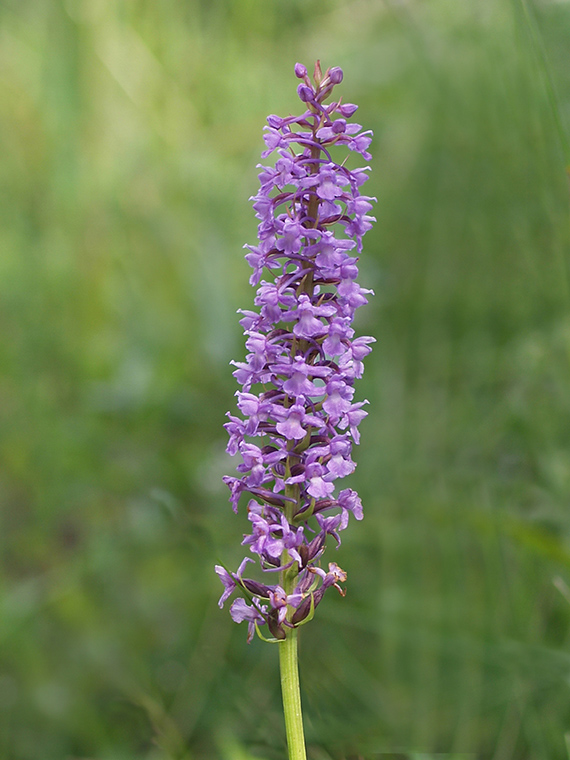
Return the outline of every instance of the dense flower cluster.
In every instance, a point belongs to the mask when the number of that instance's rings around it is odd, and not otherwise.
[[[246,257],[253,270],[250,283],[258,286],[254,311],[241,311],[248,353],[244,362],[236,362],[234,375],[243,389],[236,392],[240,417],[228,414],[229,453],[242,455],[237,477],[225,477],[235,512],[242,493],[249,494],[248,514],[253,530],[243,541],[259,558],[263,571],[280,572],[279,583],[268,584],[242,577],[247,563],[254,561],[247,557],[234,574],[219,565],[215,568],[224,586],[220,607],[236,588],[243,594],[230,606],[233,621],[249,623],[248,641],[266,623],[274,639],[285,639],[285,629],[310,620],[326,589],[334,585],[341,593],[346,574],[333,562],[325,572],[319,565],[329,534],[340,545],[339,532],[347,526],[349,515],[362,519],[362,504],[356,492],[348,488],[335,495],[335,481],[353,472],[352,443],[359,443],[358,425],[366,415],[365,401],[354,402],[354,380],[363,376],[363,359],[371,350],[372,337],[355,337],[351,324],[356,307],[366,303],[368,291],[357,285],[357,253],[362,250],[362,237],[375,219],[369,215],[374,199],[360,194],[369,166],[350,170],[332,158],[333,147],[344,146],[368,160],[371,133],[348,121],[358,107],[341,101],[324,104],[344,75],[339,67],[330,68],[323,74],[317,62],[313,86],[304,66],[297,64],[294,72],[301,81],[297,92],[306,109],[301,116],[269,116],[262,159],[276,152],[275,166],[259,165],[260,190],[252,200],[259,223],[258,244],[247,247]],[[271,274],[271,281],[262,279],[264,270]]]

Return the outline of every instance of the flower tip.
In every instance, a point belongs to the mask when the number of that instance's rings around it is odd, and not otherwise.
[[[339,67],[332,67],[328,73],[329,79],[331,83],[336,85],[341,83],[343,79],[343,70]]]
[[[302,64],[300,63],[296,63],[294,68],[295,74],[297,78],[302,79],[306,77],[307,75],[307,71],[306,67]]]

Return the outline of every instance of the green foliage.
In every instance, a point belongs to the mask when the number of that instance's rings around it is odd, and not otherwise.
[[[244,354],[235,310],[253,300],[240,247],[256,237],[251,205],[265,115],[296,110],[294,61],[343,66],[345,99],[359,103],[361,122],[376,131],[370,192],[378,196],[378,223],[362,256],[362,283],[377,291],[358,328],[379,338],[358,394],[371,400],[353,483],[364,499],[366,520],[350,530],[335,560],[349,573],[347,598],[327,600],[301,635],[301,673],[310,758],[469,758],[565,760],[570,742],[570,606],[563,593],[570,581],[570,354],[568,189],[570,89],[567,60],[570,4],[545,0],[399,1],[138,0],[6,0],[0,8],[0,252],[0,483],[1,507],[0,642],[0,756],[9,760],[202,760],[282,757],[284,740],[275,649],[257,641],[246,647],[245,633],[215,606],[220,589],[212,567],[218,556],[239,561],[244,515],[233,517],[220,477],[231,472],[222,425],[235,388],[227,362]]]

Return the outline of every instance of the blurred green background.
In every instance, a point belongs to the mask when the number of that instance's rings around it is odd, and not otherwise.
[[[265,115],[298,111],[294,61],[344,67],[343,98],[360,104],[359,121],[376,132],[369,193],[378,196],[376,229],[367,236],[360,281],[377,295],[359,317],[358,331],[378,337],[357,396],[371,400],[351,484],[362,494],[367,518],[349,530],[335,559],[349,572],[347,599],[328,596],[301,640],[302,685],[310,759],[361,757],[568,760],[570,747],[570,340],[568,180],[570,117],[570,2],[512,0],[3,0],[0,6],[0,462],[1,542],[0,606],[0,758],[6,760],[276,760],[285,756],[276,650],[257,640],[247,647],[244,630],[216,607],[220,590],[213,563],[238,564],[246,517],[232,515],[221,476],[233,473],[222,426],[236,390],[228,362],[245,354],[236,309],[253,303],[241,245],[256,240],[256,221],[247,198],[255,192]]]

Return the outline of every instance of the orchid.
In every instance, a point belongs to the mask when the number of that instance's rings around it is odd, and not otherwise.
[[[350,515],[359,521],[364,516],[358,494],[348,487],[335,495],[336,482],[355,471],[351,447],[359,442],[358,424],[366,417],[365,400],[354,402],[354,381],[362,376],[364,358],[371,350],[372,337],[355,337],[352,321],[356,310],[372,292],[358,285],[358,255],[362,250],[362,237],[376,219],[369,214],[374,198],[360,194],[369,166],[350,169],[333,159],[333,148],[344,147],[368,160],[371,133],[348,121],[358,107],[338,100],[325,104],[343,78],[343,71],[336,66],[323,73],[317,61],[313,84],[302,64],[295,65],[303,111],[299,116],[268,116],[263,160],[276,153],[274,166],[259,165],[260,191],[251,199],[258,222],[258,244],[246,246],[246,258],[253,270],[249,283],[257,287],[253,311],[241,311],[247,352],[245,361],[234,362],[234,375],[242,388],[236,392],[239,417],[228,413],[229,454],[241,456],[237,477],[225,476],[234,512],[245,494],[252,529],[242,542],[257,558],[267,582],[242,577],[249,557],[234,574],[218,564],[215,568],[224,586],[220,607],[234,591],[242,592],[229,609],[234,622],[248,622],[248,642],[256,632],[264,639],[281,643],[282,669],[292,670],[292,648],[296,675],[296,629],[311,619],[326,590],[334,586],[343,596],[346,573],[333,561],[325,571],[321,565],[329,535],[340,546],[339,532],[347,527]]]

